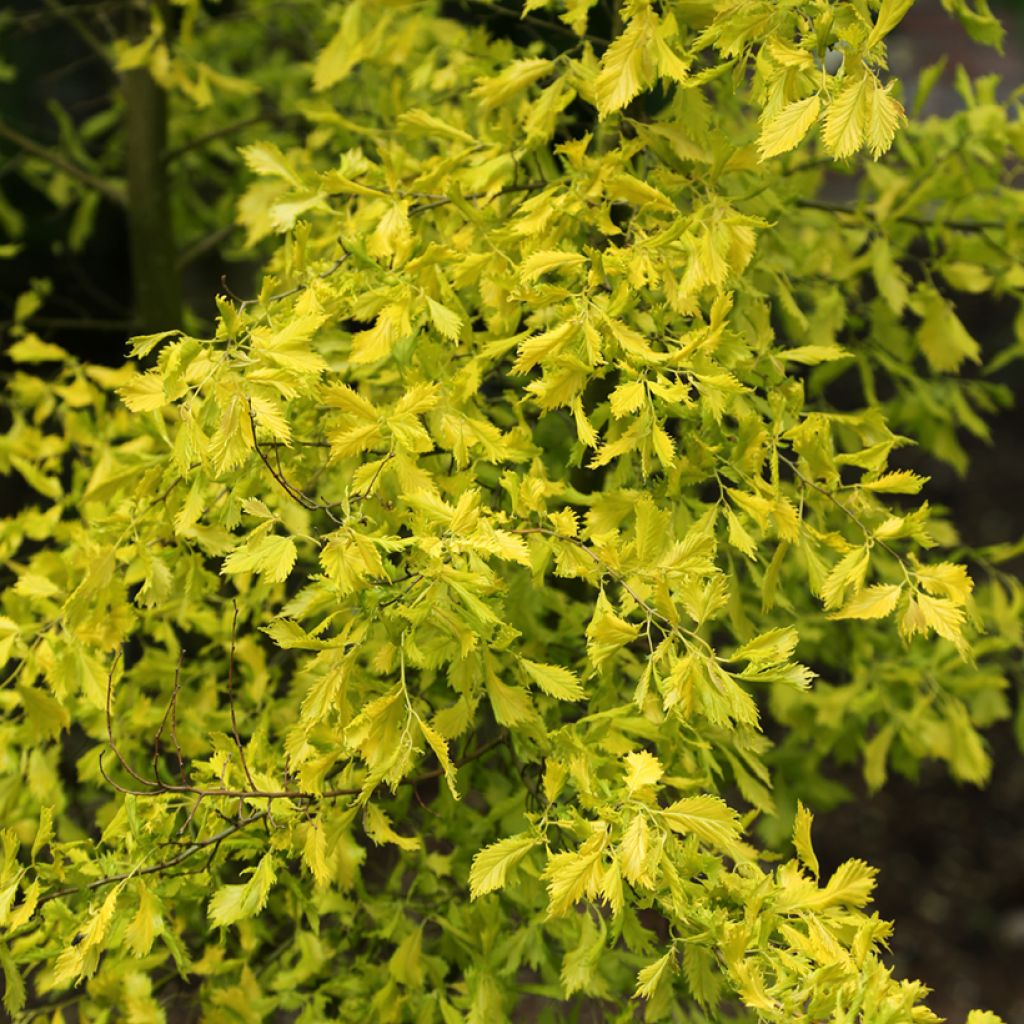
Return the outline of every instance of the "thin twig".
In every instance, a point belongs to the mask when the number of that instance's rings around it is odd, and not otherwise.
[[[256,424],[254,411],[250,400],[248,407],[253,447],[258,456],[272,477],[285,492],[293,500],[309,511],[324,511],[335,524],[341,525],[341,521],[332,513],[331,509],[337,507],[340,503],[323,503],[311,498],[289,482],[280,466],[279,448],[274,449],[278,462],[278,469],[274,468],[256,438]]]
[[[182,794],[193,794],[202,798],[259,799],[284,799],[313,801],[362,794],[362,788],[335,788],[315,794],[294,790],[269,791],[256,788],[242,790],[225,787],[207,789],[187,784],[180,785],[148,780],[132,769],[114,742],[112,724],[112,680],[114,669],[113,666],[108,676],[106,703],[108,744],[130,777],[150,788],[146,790],[133,790],[118,783],[106,772],[101,755],[99,761],[99,769],[105,780],[115,789],[124,794],[143,797]],[[503,735],[486,743],[456,764],[456,768],[475,760],[506,740]],[[398,785],[415,785],[441,776],[444,770],[440,768],[415,777],[401,780]],[[120,654],[113,659],[115,666]]]
[[[184,656],[184,650],[179,653],[175,674],[173,691],[154,739],[153,748],[153,758],[152,762],[154,778],[160,781],[160,771],[159,767],[160,755],[160,741],[169,718],[175,705],[180,683],[181,670]],[[181,771],[182,759],[179,749],[178,756],[179,769]],[[183,777],[182,782],[186,781]]]
[[[237,604],[233,601],[233,611],[227,685],[233,738],[240,757],[243,770],[252,790],[256,791],[257,787],[249,769],[238,729],[233,684],[238,609]]]
[[[236,822],[216,835],[207,839],[193,842],[180,853],[169,859],[149,867],[104,877],[81,886],[69,887],[44,894],[39,899],[38,905],[42,905],[54,899],[100,888],[136,877],[158,873],[183,862],[197,852],[212,846],[216,848],[227,838],[251,824],[264,818],[268,812],[262,811]]]
[[[902,555],[886,542],[874,536],[873,531],[853,512],[842,503],[828,490],[801,473],[796,463],[779,453],[779,460],[790,468],[796,477],[806,486],[810,487],[825,497],[859,527],[867,539],[877,544],[898,561],[906,569],[906,563]]]

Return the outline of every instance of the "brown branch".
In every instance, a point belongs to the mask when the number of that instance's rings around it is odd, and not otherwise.
[[[541,180],[517,185],[512,185],[504,187],[493,194],[494,197],[522,192],[529,192],[540,191],[554,182]],[[409,211],[409,216],[452,203],[454,199],[446,196],[414,206]],[[473,200],[485,198],[492,194],[485,191],[464,194],[461,198],[467,200]]]
[[[13,143],[26,152],[45,161],[66,174],[93,189],[114,203],[123,207],[127,205],[126,195],[123,188],[97,176],[66,158],[61,154],[39,143],[6,124],[0,120],[0,136]]]

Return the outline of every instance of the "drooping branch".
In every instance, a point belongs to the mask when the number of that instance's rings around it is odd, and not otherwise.
[[[257,788],[250,775],[251,789],[236,789],[225,786],[205,788],[188,784],[173,784],[164,782],[158,778],[148,779],[131,766],[114,739],[113,722],[113,677],[120,654],[115,657],[108,675],[106,691],[106,722],[107,744],[128,775],[145,788],[136,790],[123,786],[115,781],[106,770],[100,756],[99,769],[105,780],[115,789],[124,794],[142,797],[188,794],[201,798],[262,799],[285,799],[311,802],[347,796],[357,796],[364,793],[364,787],[347,787],[326,789],[319,793],[304,792],[299,790],[266,790]],[[506,742],[507,734],[502,734],[483,743],[470,753],[454,762],[456,769],[477,760],[496,747]],[[397,783],[401,786],[415,786],[444,776],[444,767],[439,767],[416,776],[404,778]],[[190,818],[196,813],[193,807]]]

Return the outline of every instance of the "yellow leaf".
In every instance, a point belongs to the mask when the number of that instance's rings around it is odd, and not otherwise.
[[[651,999],[653,996],[666,972],[671,975],[675,968],[675,960],[674,949],[670,949],[666,954],[656,961],[641,969],[637,976],[637,984],[634,994],[634,998]]]
[[[417,851],[423,848],[422,840],[417,836],[407,836],[397,833],[393,827],[389,816],[375,804],[367,804],[364,815],[364,829],[367,835],[376,845],[393,844],[406,851]]]
[[[646,751],[638,751],[625,754],[626,773],[625,782],[630,796],[647,786],[655,785],[664,774],[664,769],[658,758]]]
[[[618,385],[609,397],[611,411],[613,416],[618,419],[630,414],[638,412],[642,407],[648,394],[643,380],[634,380]]]
[[[575,674],[564,667],[537,663],[521,657],[520,663],[529,677],[542,691],[559,700],[568,701],[576,701],[585,699],[587,695]]]
[[[136,957],[147,957],[155,938],[163,930],[163,920],[160,904],[156,896],[140,883],[138,887],[139,895],[139,905],[135,916],[125,931],[125,941]]]
[[[719,798],[708,794],[704,794],[680,799],[662,811],[662,819],[672,830],[685,834],[693,834],[708,845],[728,851],[737,845],[741,828],[739,818],[735,811]]]
[[[896,27],[913,5],[914,0],[882,0],[876,22],[864,43],[865,48],[869,49],[875,45]]]
[[[799,800],[795,817],[793,839],[796,851],[800,859],[817,879],[819,873],[819,864],[812,845],[811,836],[811,828],[813,820],[813,816]]]
[[[971,336],[946,299],[933,289],[927,289],[920,301],[920,309],[915,306],[915,312],[920,312],[923,318],[917,334],[918,345],[932,370],[943,373],[957,373],[964,360],[969,360],[977,364],[981,363],[981,352],[977,341]]]
[[[240,151],[247,165],[254,173],[264,176],[277,177],[287,181],[294,186],[302,186],[302,180],[295,168],[278,146],[269,142],[261,142],[242,147]]]
[[[456,784],[456,771],[450,757],[446,740],[437,732],[421,719],[417,718],[418,725],[425,739],[437,757],[443,771],[446,782],[452,795],[456,800],[460,799]]]
[[[778,111],[764,122],[758,142],[761,162],[793,149],[799,144],[820,114],[820,98],[815,95],[789,104]]]
[[[529,283],[551,270],[569,267],[576,267],[586,262],[586,258],[583,254],[556,250],[543,250],[533,253],[524,260],[519,270],[519,278],[524,283]]]
[[[918,593],[916,601],[925,625],[933,630],[941,637],[953,643],[963,655],[966,651],[966,642],[961,631],[965,616],[963,610],[947,598],[933,597],[924,593]]]
[[[607,832],[602,828],[585,841],[578,850],[551,855],[542,877],[546,878],[549,897],[548,918],[563,916],[582,897],[596,898],[601,889],[604,877],[601,861],[607,838]]]
[[[964,565],[945,562],[915,568],[914,574],[920,584],[932,594],[949,598],[955,605],[962,605],[966,603],[973,589],[973,583]]]
[[[560,352],[576,333],[579,326],[576,320],[568,320],[540,334],[526,338],[518,347],[518,357],[511,370],[512,374],[525,374],[539,362]]]
[[[500,106],[554,69],[554,61],[542,58],[527,58],[510,62],[501,72],[489,78],[480,78],[470,95],[479,101],[484,110]]]
[[[893,585],[875,584],[863,590],[852,598],[841,610],[830,614],[829,618],[834,620],[847,619],[858,619],[863,620],[884,618],[894,611],[902,591],[902,585]]]
[[[118,393],[125,404],[132,412],[143,412],[156,410],[167,404],[164,391],[164,384],[162,376],[154,370],[137,377],[129,383],[118,389]]]
[[[451,341],[458,341],[463,327],[463,321],[459,315],[444,305],[428,297],[427,300],[430,319],[435,329],[443,336]]]
[[[856,593],[862,586],[870,564],[870,550],[866,546],[851,550],[831,569],[823,583],[821,595],[826,609],[835,609],[841,604],[847,590],[852,588]]]
[[[649,11],[641,11],[632,19],[627,27],[608,47],[601,60],[601,70],[596,78],[595,89],[598,112],[601,119],[625,106],[654,79],[655,63],[651,45],[654,41],[654,20]]]
[[[291,538],[277,535],[264,535],[256,541],[245,544],[228,555],[224,562],[221,573],[257,572],[271,582],[280,582],[287,578],[291,571],[297,556],[297,550]]]
[[[506,884],[508,872],[540,842],[535,838],[525,834],[521,834],[500,840],[479,851],[474,857],[470,873],[470,891],[472,899],[501,888]]]
[[[330,879],[331,873],[327,858],[327,844],[326,835],[321,820],[317,817],[307,826],[305,839],[303,847],[303,858],[318,886],[325,886]]]
[[[623,874],[631,884],[651,889],[653,884],[648,872],[648,857],[650,850],[650,840],[649,829],[643,814],[638,812],[631,820],[624,832],[620,841],[618,851]]]
[[[853,358],[852,354],[838,345],[815,345],[811,344],[779,351],[779,357],[784,360],[809,365],[816,365],[826,362],[831,362],[849,358]]]
[[[868,109],[866,131],[867,145],[876,160],[890,149],[900,124],[905,120],[904,108],[891,94],[892,83],[883,87],[874,80],[874,84],[871,93]]]
[[[733,656],[734,659],[746,660],[757,666],[777,665],[789,660],[799,641],[799,634],[793,626],[772,629],[754,638],[737,649]]]
[[[631,642],[639,635],[640,627],[623,619],[615,614],[603,591],[598,596],[593,617],[587,628],[587,644],[588,656],[595,667],[599,667],[625,645]]]
[[[272,855],[268,852],[261,859],[247,882],[241,884],[225,885],[214,894],[209,903],[208,914],[212,926],[222,927],[253,916],[259,913],[266,905],[271,887],[276,880]]]
[[[847,80],[827,110],[823,135],[825,145],[836,159],[844,159],[854,154],[863,144],[867,127],[868,115],[873,93],[872,88],[873,77],[866,72],[856,78]]]
[[[898,470],[886,473],[873,480],[860,482],[861,488],[877,493],[917,494],[929,479],[908,470]]]
[[[529,693],[520,687],[506,685],[493,673],[488,673],[486,680],[487,692],[496,721],[501,725],[511,727],[528,720],[535,713]]]

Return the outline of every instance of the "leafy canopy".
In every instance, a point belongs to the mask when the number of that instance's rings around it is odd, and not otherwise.
[[[886,75],[886,44],[910,0],[631,0],[609,9],[584,0],[528,0],[512,28],[488,6],[476,24],[442,15],[437,5],[352,2],[315,10],[316,59],[293,67],[309,130],[242,148],[252,179],[236,210],[250,240],[273,243],[258,297],[220,296],[216,330],[135,337],[124,369],[87,366],[25,328],[15,328],[2,465],[40,493],[40,503],[3,521],[2,691],[0,937],[6,1008],[16,1019],[73,999],[88,1020],[167,1021],[162,990],[200,1002],[204,1022],[260,1021],[290,1010],[298,1021],[563,1021],[596,1004],[611,1019],[703,1021],[929,1023],[923,983],[896,979],[883,960],[891,927],[869,909],[876,872],[857,858],[824,872],[814,849],[811,808],[836,802],[829,765],[860,758],[868,786],[938,757],[957,779],[982,784],[991,767],[979,729],[1010,714],[1004,667],[1019,655],[1021,587],[997,566],[1016,549],[966,550],[943,514],[918,496],[928,481],[893,454],[911,443],[963,471],[962,432],[980,435],[1008,394],[987,375],[1017,356],[1024,336],[973,338],[958,308],[965,293],[1022,299],[1021,194],[1005,169],[1024,148],[1017,112],[998,103],[995,81],[956,78],[964,109],[947,119],[906,117],[907,89]],[[1000,31],[983,0],[942,0],[973,36],[998,44]],[[189,58],[184,34],[180,52],[140,45],[131,57],[166,69]],[[912,94],[919,110],[939,73],[929,68]],[[199,32],[214,15],[186,3]]]

